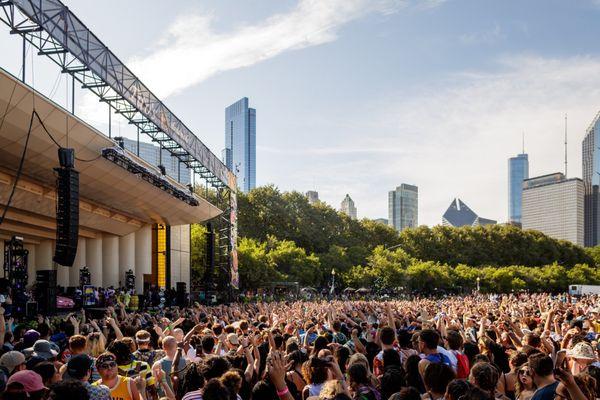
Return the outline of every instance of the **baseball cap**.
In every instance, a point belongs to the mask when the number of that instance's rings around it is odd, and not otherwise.
[[[0,356],[0,366],[5,368],[8,370],[9,374],[13,372],[16,367],[20,365],[25,363],[25,356],[21,352],[17,351],[10,351]]]
[[[68,375],[76,379],[80,379],[84,378],[87,373],[93,365],[93,361],[88,355],[84,354],[81,354],[71,357],[67,364]]]
[[[43,384],[42,377],[34,371],[26,370],[22,370],[24,371],[19,371],[14,374],[8,379],[7,384],[8,386],[12,383],[20,383],[24,388],[25,392],[29,393],[38,391],[46,388]]]

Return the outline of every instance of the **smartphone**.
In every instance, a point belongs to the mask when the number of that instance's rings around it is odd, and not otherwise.
[[[566,356],[566,350],[561,350],[557,352],[554,368],[562,368],[565,366]]]

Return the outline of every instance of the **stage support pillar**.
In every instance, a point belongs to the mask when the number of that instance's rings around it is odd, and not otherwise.
[[[94,239],[86,239],[86,264],[90,272],[91,278],[91,286],[102,287],[103,283],[103,275],[102,266],[103,268],[102,258],[103,254],[102,249],[102,244],[103,240],[102,237]]]
[[[108,287],[113,286],[116,290],[119,286],[119,237],[114,235],[103,235],[102,251],[103,277],[103,287],[107,288]]]
[[[136,293],[141,294],[143,293],[144,281],[144,274],[152,274],[152,227],[148,224],[139,229],[135,234],[135,265],[136,287]]]
[[[86,266],[86,238],[79,237],[78,242],[78,247],[74,263],[72,267],[69,272],[69,286],[75,287],[79,287],[80,269],[84,266]]]
[[[52,240],[44,240],[38,244],[35,253],[35,270],[46,270],[53,269],[53,262],[52,260],[54,248]],[[35,276],[33,276],[33,280],[35,281]]]

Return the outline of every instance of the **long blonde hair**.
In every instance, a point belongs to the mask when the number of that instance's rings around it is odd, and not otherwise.
[[[85,353],[93,357],[97,357],[101,354],[105,352],[105,348],[106,344],[105,340],[104,335],[99,332],[92,332],[87,336],[86,340]]]

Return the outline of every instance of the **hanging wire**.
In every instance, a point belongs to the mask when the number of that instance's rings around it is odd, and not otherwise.
[[[0,226],[4,221],[7,213],[13,198],[19,180],[22,172],[26,153],[28,146],[29,140],[31,135],[33,119],[34,112],[33,111],[30,119],[27,136],[21,157],[13,186],[7,202],[4,209],[1,217],[0,218]]]
[[[39,122],[41,126],[46,133],[58,148],[64,148],[59,143],[52,135],[47,128],[43,122],[37,111],[33,111],[35,112],[33,113]],[[83,159],[76,157],[74,158],[78,161],[83,162],[91,162],[96,160],[102,157],[102,154],[99,154],[99,155],[93,158],[89,159]]]

